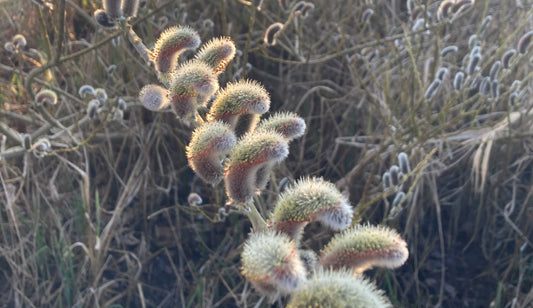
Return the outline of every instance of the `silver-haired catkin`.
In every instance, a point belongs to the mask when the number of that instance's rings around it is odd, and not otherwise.
[[[409,163],[408,156],[405,152],[402,152],[398,154],[398,158],[400,170],[403,174],[409,174],[411,171]]]
[[[439,68],[437,72],[436,71],[435,79],[439,79],[439,80],[443,81],[446,76],[448,72],[448,69],[444,67],[440,67],[442,68]]]
[[[282,23],[276,22],[278,23],[271,24],[267,29],[265,32],[264,39],[264,43],[268,46],[274,46],[276,43],[276,39],[282,29],[283,29],[284,25]]]
[[[429,86],[426,91],[424,95],[425,99],[429,99],[433,98],[439,89],[441,85],[441,80],[437,79],[435,79]]]
[[[520,38],[517,47],[518,51],[522,54],[525,54],[527,51],[530,43],[533,36],[533,31],[529,31]]]
[[[481,37],[482,35],[483,37],[489,27],[491,23],[492,19],[492,15],[487,15],[483,21],[481,26],[480,33]]]
[[[462,72],[457,72],[454,79],[453,85],[454,89],[458,91],[462,88],[464,80],[464,73]]]
[[[391,176],[390,172],[386,171],[382,176],[382,183],[385,189],[389,189],[392,185]]]
[[[481,55],[478,53],[474,53],[476,54],[471,54],[469,64],[468,62],[467,71],[468,75],[472,76],[473,75],[474,75],[476,71],[476,67],[477,67],[481,60]]]
[[[493,98],[498,98],[500,93],[499,92],[499,84],[497,80],[492,80],[491,85],[491,94]]]
[[[486,96],[490,94],[490,89],[491,81],[489,76],[483,78],[479,86],[479,91],[482,95]]]
[[[392,165],[389,170],[391,178],[391,184],[395,186],[399,184],[399,174],[400,170],[398,166],[396,165]]]
[[[509,49],[511,50],[507,50],[502,56],[502,58],[501,60],[502,64],[505,69],[509,69],[510,67],[512,57],[516,54],[516,50],[514,49]]]
[[[490,70],[489,76],[492,81],[497,80],[502,64],[502,62],[500,61],[495,61]]]
[[[442,49],[440,54],[442,58],[443,57],[447,56],[448,54],[455,53],[458,51],[458,47],[454,45],[450,45]]]

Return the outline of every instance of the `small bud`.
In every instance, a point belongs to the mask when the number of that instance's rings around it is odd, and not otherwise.
[[[111,19],[105,11],[101,9],[99,9],[94,12],[94,17],[97,22],[97,23],[106,28],[111,28],[115,26],[115,24],[112,18]]]
[[[366,225],[358,225],[336,235],[321,252],[320,263],[326,268],[338,269],[343,268],[348,268],[359,274],[373,267],[396,268],[404,264],[409,255],[406,242],[400,236],[396,231],[387,227]]]
[[[125,111],[127,108],[127,103],[123,100],[125,99],[119,98],[117,102],[117,108],[123,111]]]
[[[223,72],[230,61],[234,58],[236,49],[234,43],[231,39],[226,37],[216,38],[211,40],[203,46],[201,50],[196,54],[196,59],[204,62],[208,64],[214,71],[216,75],[218,75]]]
[[[458,47],[454,45],[451,45],[446,47],[441,50],[441,57],[445,57],[449,54],[453,53],[457,53],[458,49]]]
[[[311,178],[304,178],[297,182],[280,195],[279,199],[276,204],[268,226],[273,229],[287,234],[297,242],[300,238],[304,228],[310,221],[319,221],[324,225],[334,230],[342,230],[348,228],[352,222],[353,214],[353,210],[346,197],[342,195],[332,183]]]
[[[286,308],[332,307],[371,308],[389,308],[393,307],[385,295],[383,291],[378,289],[373,283],[361,276],[355,276],[351,273],[345,270],[337,271],[329,271],[320,270],[311,279],[303,282],[301,286],[296,291],[292,293]]]
[[[258,126],[256,130],[273,130],[282,135],[289,141],[290,141],[301,136],[305,133],[306,125],[304,120],[293,113],[289,112],[279,112],[266,119],[261,121]]]
[[[424,95],[424,98],[428,99],[432,99],[438,91],[440,88],[441,84],[441,80],[437,79],[435,79],[428,87]]]
[[[285,235],[269,231],[265,233],[254,233],[246,240],[241,257],[242,265],[241,272],[254,286],[261,294],[268,296],[272,301],[282,295],[294,292],[302,283],[306,278],[306,270],[297,252],[295,242]]]
[[[257,183],[266,183],[268,179],[258,179],[258,170],[262,169],[261,176],[268,177],[271,169],[274,165],[281,162],[287,157],[289,152],[287,141],[280,135],[274,132],[259,132],[255,133],[249,133],[242,137],[233,149],[225,167],[224,179],[227,194],[233,202],[245,203],[251,200],[257,189]]]
[[[94,91],[94,95],[101,103],[105,103],[107,101],[108,97],[106,92],[105,89],[101,88],[96,88]]]
[[[490,70],[489,76],[491,81],[497,80],[501,67],[502,62],[500,61],[495,61]]]
[[[111,75],[115,73],[117,68],[117,65],[113,64],[109,66],[108,66],[106,70],[107,72],[107,74]]]
[[[32,149],[36,157],[40,158],[44,156],[51,151],[51,144],[49,140],[45,138],[41,138],[41,139],[34,143],[31,149]]]
[[[509,49],[511,50],[507,50],[502,56],[501,63],[502,61],[503,66],[505,69],[509,69],[510,68],[511,60],[516,53],[516,50],[514,49]]]
[[[206,123],[198,127],[193,131],[191,140],[189,144],[186,148],[186,154],[189,164],[196,174],[206,182],[212,184],[216,184],[224,177],[224,169],[221,162],[224,156],[233,150],[237,141],[235,136],[226,124],[218,121]]]
[[[464,73],[462,72],[457,72],[454,79],[453,86],[456,91],[462,90],[461,89],[463,85],[464,79]]]
[[[188,204],[192,206],[199,205],[201,205],[203,201],[199,194],[192,192],[194,193],[190,193],[187,199],[188,200]]]
[[[57,94],[53,91],[48,89],[44,89],[37,93],[35,97],[35,102],[40,105],[44,105],[46,104],[51,105],[55,105],[57,102]]]
[[[276,43],[276,38],[278,37],[282,30],[284,26],[282,23],[276,22],[278,23],[271,24],[267,29],[265,32],[264,39],[264,43],[268,46],[274,46]]]
[[[175,68],[178,62],[179,55],[188,50],[195,50],[201,43],[200,38],[197,32],[188,26],[175,26],[165,30],[156,42],[153,49],[153,59],[155,67],[160,74],[164,74],[171,73]]]
[[[160,111],[165,109],[169,106],[170,102],[168,96],[168,90],[158,85],[151,84],[144,86],[141,90],[139,94],[139,99],[143,106],[148,109],[152,111]]]
[[[531,41],[531,39],[533,36],[533,31],[530,31],[525,34],[520,38],[517,46],[517,50],[522,54],[528,53],[527,52],[528,48]]]
[[[12,42],[7,42],[4,44],[4,48],[7,52],[11,53],[14,53],[15,51],[15,47]]]
[[[122,16],[122,12],[120,7],[121,5],[121,0],[104,0],[103,3],[103,7],[108,16],[112,19],[114,19],[118,18]]]
[[[404,174],[409,174],[411,171],[409,163],[408,156],[405,152],[402,152],[398,154],[398,158],[400,171]]]
[[[12,42],[15,47],[15,48],[24,47],[28,44],[27,43],[25,36],[21,34],[17,34],[12,38]]]
[[[99,100],[95,99],[94,99],[90,101],[89,102],[87,106],[87,116],[91,119],[95,119],[96,116],[99,108],[100,104]]]
[[[122,0],[122,3],[121,8],[124,15],[124,16],[129,17],[135,17],[137,14],[139,6],[139,0]]]
[[[89,95],[95,95],[95,91],[93,87],[89,85],[84,85],[79,88],[78,93],[81,98],[86,98],[88,94]]]

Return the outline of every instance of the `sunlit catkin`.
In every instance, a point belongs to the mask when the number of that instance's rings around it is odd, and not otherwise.
[[[198,176],[206,182],[212,184],[217,184],[223,178],[224,170],[222,163],[223,156],[227,154],[232,150],[236,143],[236,137],[227,125],[218,121],[209,123],[205,123],[197,128],[193,131],[191,140],[189,144],[186,148],[186,154],[189,164]]]
[[[258,179],[258,170],[262,170],[261,175],[268,177],[271,169],[274,165],[284,160],[289,155],[288,144],[285,138],[279,134],[272,131],[264,132],[248,133],[240,139],[233,149],[225,166],[224,178],[227,195],[234,203],[245,203],[251,200],[257,190],[257,183],[266,183],[266,180]]]
[[[176,67],[178,60],[180,54],[187,50],[193,50],[199,47],[201,41],[197,32],[190,27],[186,26],[175,26],[165,30],[156,42],[153,49],[152,55],[152,59],[155,65],[156,70],[161,74],[171,73]]]
[[[168,90],[158,85],[151,84],[144,86],[141,90],[139,94],[139,99],[142,105],[146,108],[152,111],[160,111],[166,109],[169,105]]]
[[[204,45],[196,55],[196,59],[197,59],[206,63],[212,68],[216,75],[218,75],[223,72],[230,61],[234,58],[236,49],[233,41],[229,38],[225,37],[217,38],[211,40]]]
[[[326,268],[338,269],[343,268],[351,269],[356,273],[361,273],[373,267],[396,268],[404,264],[409,256],[406,243],[396,231],[387,227],[367,225],[357,225],[341,233],[336,234],[322,251],[320,258],[320,263]]]
[[[517,47],[517,50],[522,54],[526,54],[531,41],[531,39],[533,36],[533,31],[528,31],[530,32],[525,33],[519,40]]]
[[[312,178],[303,178],[293,185],[280,195],[279,199],[275,205],[273,213],[269,222],[269,227],[273,229],[287,234],[298,242],[302,234],[304,228],[310,221],[319,221],[324,225],[334,230],[343,230],[350,226],[353,216],[353,210],[347,198],[340,193],[334,184],[320,179]]]
[[[294,292],[306,279],[306,270],[303,263],[300,258],[294,241],[289,238],[288,236],[271,231],[263,233],[254,233],[246,240],[241,257],[242,266],[241,272],[253,285],[262,294],[267,296],[272,300],[276,300],[279,296]]]
[[[246,132],[254,129],[259,119],[259,115],[263,114],[269,110],[270,106],[270,96],[263,86],[256,81],[246,80],[241,80],[237,82],[227,84],[226,88],[220,91],[213,103],[207,116],[207,121],[220,120],[229,124],[236,132],[237,136],[241,136]],[[246,116],[247,122],[239,122],[239,118]]]
[[[264,39],[264,43],[268,46],[274,46],[276,43],[276,39],[279,34],[283,28],[285,26],[281,23],[277,22],[278,23],[271,24],[267,29],[265,32]]]
[[[313,308],[318,307],[322,308],[329,307],[371,308],[391,308],[392,306],[382,290],[380,290],[371,282],[361,276],[356,277],[348,271],[344,270],[337,271],[325,270],[321,270],[316,273],[312,279],[307,280],[292,294],[286,308]]]
[[[262,120],[258,125],[257,130],[273,130],[282,135],[288,140],[292,140],[301,136],[305,133],[306,126],[305,121],[294,113],[290,112],[278,112],[271,116],[267,119]]]

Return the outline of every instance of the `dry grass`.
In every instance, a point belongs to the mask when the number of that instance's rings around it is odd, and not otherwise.
[[[532,72],[531,52],[513,60],[511,69],[502,70],[498,78],[500,95],[494,99],[465,89],[455,92],[451,82],[471,49],[467,44],[472,33],[480,36],[482,23],[488,14],[493,18],[481,40],[481,75],[487,76],[493,63],[507,50],[515,47],[521,35],[533,29],[533,12],[524,1],[480,1],[451,23],[437,21],[436,12],[440,1],[427,1],[427,28],[416,29],[403,1],[347,1],[317,1],[309,18],[289,21],[273,47],[263,46],[263,32],[272,22],[285,22],[289,15],[274,1],[265,1],[263,9],[255,12],[242,1],[147,1],[133,29],[150,46],[166,26],[185,23],[198,30],[203,41],[222,34],[232,37],[243,54],[231,63],[220,84],[225,84],[247,61],[253,66],[247,77],[261,81],[272,95],[272,110],[295,111],[307,121],[307,135],[291,144],[290,157],[274,171],[271,182],[308,175],[325,177],[350,195],[351,204],[359,206],[357,215],[372,223],[388,223],[405,236],[411,255],[406,265],[395,271],[376,270],[369,273],[398,307],[533,307],[533,211],[532,200],[533,154],[530,89]],[[91,14],[102,5],[92,1],[67,1],[62,54],[54,66],[30,53],[29,48],[40,50],[50,61],[59,36],[56,10],[41,8],[29,1],[0,2],[2,45],[18,32],[29,40],[24,54],[16,55],[0,50],[0,127],[6,138],[0,150],[0,300],[0,307],[265,307],[269,306],[239,274],[239,254],[250,227],[244,216],[233,214],[218,222],[215,215],[226,202],[223,187],[206,186],[190,171],[183,151],[192,130],[168,113],[155,114],[141,108],[136,100],[140,87],[157,79],[120,32],[102,30],[75,9]],[[95,123],[85,120],[86,101],[77,96],[79,86],[86,84],[105,89],[111,98],[123,98],[128,104],[123,120]],[[397,218],[387,218],[393,196],[384,195],[381,178],[402,151],[408,153],[414,171],[409,177],[409,198]],[[66,128],[51,127],[44,111],[32,106],[32,95],[42,88],[53,88],[59,95],[59,104],[46,110]],[[50,137],[54,151],[41,159],[21,148],[19,141],[21,133]],[[303,246],[317,249],[323,246],[332,235],[314,223],[308,227]],[[432,100],[423,97],[440,66],[450,70]],[[508,106],[512,81],[520,80],[524,95],[519,105]],[[267,210],[280,191],[273,184],[259,198]],[[205,203],[199,207],[188,206],[186,198],[189,192],[199,192]],[[441,50],[448,45],[457,45],[458,53],[440,58]],[[375,13],[366,23],[360,19],[364,11],[371,7]],[[113,74],[107,72],[111,65],[117,65]],[[272,306],[284,306],[283,299]]]

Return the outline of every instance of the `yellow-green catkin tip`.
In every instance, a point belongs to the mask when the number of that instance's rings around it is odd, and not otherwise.
[[[208,121],[220,120],[229,124],[234,130],[238,125],[240,115],[261,115],[268,111],[270,107],[270,96],[263,86],[256,81],[246,80],[241,80],[234,83],[229,83],[226,88],[219,92],[211,107],[207,117]],[[247,126],[248,131],[252,131],[257,123],[259,117],[253,117],[248,120]]]
[[[280,195],[279,199],[276,204],[268,226],[273,229],[287,234],[295,240],[299,240],[306,224],[312,221],[319,221],[324,225],[334,230],[343,230],[350,226],[353,216],[353,209],[346,197],[342,195],[332,183],[315,178],[303,178]]]
[[[320,262],[324,268],[338,269],[343,268],[351,269],[356,273],[361,273],[373,267],[396,268],[404,264],[409,256],[406,243],[396,231],[387,227],[366,225],[356,225],[348,230],[336,235],[321,252]]]
[[[346,271],[319,271],[313,278],[306,281],[292,294],[289,302],[286,308],[342,308],[346,307],[355,308],[392,308],[390,302],[385,296],[383,291],[378,289],[373,283],[359,276],[355,277],[350,273]]]
[[[57,94],[53,91],[48,89],[44,89],[39,92],[35,95],[35,102],[39,105],[54,105],[56,104],[58,99]]]
[[[294,139],[302,136],[305,132],[306,126],[305,121],[294,113],[290,112],[278,112],[273,115],[267,119],[261,120],[258,125],[257,130],[273,130],[279,133],[283,136],[290,141]]]
[[[148,109],[152,111],[159,111],[164,110],[169,107],[169,103],[168,90],[158,85],[151,84],[144,86],[141,90],[139,94],[139,99],[143,106]]]
[[[212,69],[204,62],[193,60],[180,65],[178,69],[173,73],[169,90],[170,92],[171,105],[175,113],[182,118],[195,113],[197,108],[205,104],[209,98],[215,94],[219,87],[217,78]]]
[[[248,133],[240,139],[234,148],[226,164],[224,177],[226,190],[227,194],[233,202],[242,203],[249,202],[258,189],[257,183],[265,183],[269,180],[258,179],[258,176],[269,177],[271,169],[274,165],[284,160],[288,155],[289,152],[287,140],[281,135],[274,132]],[[259,169],[261,171],[258,175]]]
[[[230,61],[234,58],[236,50],[235,44],[230,38],[226,37],[219,38],[215,38],[206,43],[197,54],[195,58],[206,63],[214,70],[215,74],[218,75],[224,71]]]
[[[206,182],[212,184],[217,184],[223,178],[224,170],[221,162],[223,157],[232,150],[236,143],[236,137],[226,124],[218,122],[205,123],[194,130],[189,144],[186,149],[186,154],[189,164],[196,174]]]
[[[256,290],[274,300],[281,295],[290,293],[297,289],[306,279],[306,270],[298,254],[295,243],[285,235],[269,231],[263,233],[254,233],[246,240],[241,257],[242,265],[241,272],[254,286]]]
[[[189,26],[175,26],[169,28],[164,31],[156,42],[153,49],[152,55],[156,70],[161,74],[171,73],[175,69],[178,62],[179,55],[188,50],[193,50],[199,47],[201,41],[197,32]]]

